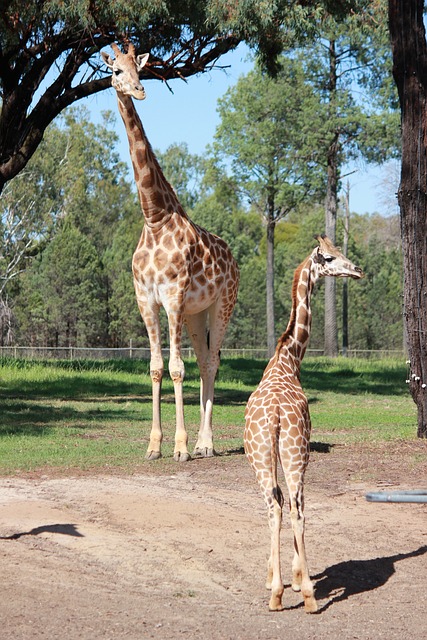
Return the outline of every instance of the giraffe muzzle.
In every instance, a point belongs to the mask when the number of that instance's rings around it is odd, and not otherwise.
[[[356,272],[355,274],[351,276],[354,279],[360,279],[365,277],[365,275],[363,271],[360,267],[354,267],[355,272]]]
[[[132,97],[133,97],[138,100],[144,100],[146,97],[146,93],[144,88],[140,85],[134,87],[131,93],[132,93]]]

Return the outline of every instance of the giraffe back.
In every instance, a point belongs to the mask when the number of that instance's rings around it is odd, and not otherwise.
[[[257,466],[257,457],[266,456],[270,458],[273,452],[278,451],[281,463],[286,472],[292,473],[295,461],[295,469],[300,469],[308,464],[309,452],[309,443],[311,426],[307,399],[302,389],[299,377],[299,368],[295,368],[294,360],[287,351],[285,346],[281,351],[272,357],[257,388],[250,397],[245,412],[245,451],[251,466]]]

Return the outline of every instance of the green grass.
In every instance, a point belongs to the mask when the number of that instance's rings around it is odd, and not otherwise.
[[[0,358],[0,475],[53,469],[66,472],[72,470],[111,470],[129,473],[149,470],[152,464],[144,461],[151,422],[151,384],[147,362],[134,360],[112,361],[27,361]],[[383,442],[389,440],[416,439],[416,409],[407,391],[405,363],[390,360],[382,361],[306,358],[303,364],[302,382],[310,403],[313,426],[313,441],[324,443]],[[216,386],[216,403],[214,409],[214,430],[215,448],[225,461],[229,455],[241,455],[245,405],[249,395],[259,382],[266,362],[240,358],[223,360]],[[197,435],[199,417],[199,385],[197,364],[191,361],[186,363],[186,377],[184,385],[185,414],[191,452]],[[174,412],[173,385],[166,375],[163,388],[164,458],[156,463],[166,469],[173,468]]]

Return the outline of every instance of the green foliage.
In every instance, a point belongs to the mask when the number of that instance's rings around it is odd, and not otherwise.
[[[17,214],[27,209],[32,216],[22,222],[23,238],[33,238],[32,256],[27,254],[23,262],[27,269],[7,285],[6,292],[10,303],[15,343],[36,345],[77,344],[84,346],[127,346],[132,339],[134,346],[149,346],[135,298],[131,270],[131,259],[142,229],[142,213],[117,155],[113,122],[108,115],[102,125],[92,125],[84,112],[79,116],[72,112],[49,130],[36,156],[27,168],[30,178],[25,182],[23,173],[10,183],[10,199],[1,199],[5,209],[15,201]],[[224,343],[224,348],[266,348],[265,282],[266,276],[266,247],[265,227],[256,211],[247,207],[240,197],[237,180],[210,162],[199,164],[183,145],[176,145],[178,163],[167,165],[172,180],[173,170],[180,181],[180,193],[192,194],[194,169],[201,172],[198,188],[191,197],[193,208],[188,211],[195,222],[224,238],[230,246],[241,270],[239,298]],[[401,348],[402,342],[400,247],[398,226],[392,218],[385,220],[377,216],[352,216],[350,255],[368,274],[361,283],[350,283],[350,348]],[[275,238],[275,310],[280,334],[286,327],[290,312],[290,292],[294,270],[314,246],[313,236],[323,230],[323,210],[319,205],[305,204],[291,214],[288,220],[277,223]],[[313,298],[313,320],[310,348],[323,348],[323,299],[321,282]],[[4,340],[11,330],[7,321],[0,325]],[[167,345],[164,317],[162,322]],[[189,169],[179,174],[180,167]]]
[[[220,123],[215,136],[215,149],[218,156],[231,159],[231,169],[240,188],[253,206],[267,219],[278,221],[297,206],[303,199],[313,195],[321,187],[323,172],[319,172],[315,157],[319,151],[312,141],[312,132],[322,128],[323,116],[321,104],[311,85],[306,82],[302,67],[297,61],[284,58],[280,72],[275,80],[263,75],[259,68],[240,78],[219,102]]]
[[[129,216],[120,222],[116,229],[110,247],[105,251],[103,264],[106,275],[109,299],[109,323],[108,327],[109,339],[109,345],[117,347],[128,345],[132,339],[134,346],[148,346],[148,338],[143,339],[141,335],[144,331],[142,319],[136,302],[132,274],[132,256],[139,239],[142,230],[141,213],[136,208],[133,218]]]
[[[31,250],[39,258],[31,264],[31,255],[23,255],[20,269],[27,268],[27,273],[8,285],[6,292],[12,300],[15,317],[15,335],[18,340],[30,344],[127,345],[130,338],[137,338],[145,332],[135,300],[131,271],[131,261],[142,227],[142,215],[131,185],[127,179],[127,166],[119,160],[116,148],[118,138],[114,131],[114,119],[107,112],[101,125],[95,125],[89,121],[87,111],[69,110],[60,121],[49,128],[43,142],[24,172],[8,184],[8,200],[2,200],[2,206],[7,207],[17,200],[15,217],[25,208],[31,215],[21,220],[22,243],[34,239]]]
[[[88,344],[104,343],[106,332],[106,306],[101,266],[95,248],[87,237],[80,232],[71,222],[66,222],[61,230],[47,247],[32,274],[26,274],[23,287],[23,296],[27,290],[36,302],[34,319],[32,308],[27,308],[22,315],[23,322],[30,326],[32,333],[37,326],[42,332],[47,344],[54,346],[84,346]],[[37,283],[42,283],[42,287],[38,288]]]
[[[202,159],[196,155],[190,154],[186,143],[176,143],[169,146],[164,153],[156,151],[156,156],[163,171],[167,179],[175,190],[182,205],[186,211],[192,209],[195,205],[200,195],[202,175]]]
[[[326,141],[326,149],[335,140],[338,165],[342,165],[361,154],[369,162],[382,162],[392,157],[398,157],[400,152],[400,122],[396,92],[391,73],[391,57],[387,26],[387,4],[384,0],[374,3],[367,3],[363,11],[362,3],[342,19],[338,20],[330,13],[318,26],[318,38],[300,48],[299,54],[307,81],[311,82],[321,96],[327,115],[323,128],[314,131],[318,139]],[[295,51],[290,51],[290,56],[295,57]],[[315,140],[314,147],[319,146]]]

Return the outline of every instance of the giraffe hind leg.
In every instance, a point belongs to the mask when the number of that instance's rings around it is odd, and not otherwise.
[[[200,424],[198,438],[193,453],[193,457],[211,457],[215,455],[213,444],[212,423],[213,391],[214,380],[211,381],[212,374],[210,370],[212,365],[211,361],[210,346],[210,332],[206,333],[206,323],[208,312],[209,311],[205,310],[197,314],[186,316],[186,321],[187,329],[195,351],[200,373]],[[213,378],[215,378],[216,366]]]
[[[279,486],[278,485],[272,489],[272,500],[268,503],[269,511],[269,521],[271,533],[271,548],[270,557],[268,563],[268,570],[266,586],[271,589],[271,595],[269,603],[269,611],[283,611],[282,598],[284,590],[283,581],[281,573],[280,544],[280,536],[282,520],[283,496]]]
[[[226,289],[207,311],[208,325],[208,333],[203,336],[203,356],[200,363],[201,381],[201,422],[198,437],[194,451],[194,455],[198,457],[210,457],[215,455],[213,440],[212,421],[215,379],[220,363],[220,351],[234,304],[230,304],[228,298],[229,292]]]
[[[295,553],[292,567],[293,571],[293,577],[292,588],[296,591],[301,591],[304,599],[304,605],[306,613],[312,613],[316,612],[318,608],[314,593],[313,585],[310,579],[309,574],[305,548],[304,535],[304,518],[303,509],[302,486],[299,491],[293,491],[290,495],[290,515],[294,537],[294,545]]]

